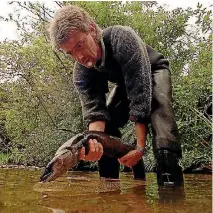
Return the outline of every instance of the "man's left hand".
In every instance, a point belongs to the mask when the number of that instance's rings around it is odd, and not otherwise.
[[[122,158],[118,159],[120,163],[129,167],[132,167],[133,166],[142,158],[143,154],[143,153],[137,150],[133,150],[131,151],[124,156]]]

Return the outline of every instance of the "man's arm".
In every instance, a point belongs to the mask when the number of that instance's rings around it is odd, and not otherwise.
[[[99,121],[108,121],[109,117],[106,105],[106,97],[105,93],[109,92],[108,91],[108,83],[106,78],[103,73],[101,73],[97,71],[93,68],[89,69],[77,63],[76,64],[74,69],[73,80],[73,81],[78,92],[81,102],[82,107],[83,117],[87,125],[94,122]]]
[[[105,126],[106,122],[104,121],[96,121],[89,124],[89,130],[92,131],[100,131],[104,132],[105,130]]]
[[[145,149],[147,131],[146,124],[150,116],[151,112],[152,85],[151,74],[151,66],[146,48],[146,46],[140,38],[131,28],[119,26],[114,26],[112,32],[111,41],[113,49],[116,59],[119,63],[121,67],[127,92],[127,96],[130,101],[130,120],[135,122],[137,141],[138,150],[134,150],[130,152],[119,160],[122,164],[130,167],[136,164],[140,160],[144,153],[141,150]]]
[[[78,64],[76,64],[74,71],[74,83],[79,94],[82,106],[83,115],[84,119],[88,125],[89,130],[101,131],[105,131],[105,123],[108,119],[108,113],[106,107],[106,99],[105,94],[108,90],[107,80],[101,76],[101,74],[94,70],[88,69]],[[79,158],[82,160],[95,161],[100,159],[103,153],[103,148],[101,144],[95,139],[90,139],[89,142],[90,149],[89,153],[85,156],[85,148],[81,149]]]
[[[136,130],[137,142],[137,146],[145,149],[146,143],[147,129],[146,124],[138,123],[136,123],[135,126]]]
[[[117,26],[113,26],[111,34],[111,42],[114,56],[118,62],[122,70],[125,86],[126,86],[127,96],[130,102],[130,120],[136,122],[142,123],[146,123],[150,116],[151,110],[152,86],[151,71],[151,67],[148,54],[146,48],[146,46],[139,36],[129,27]]]

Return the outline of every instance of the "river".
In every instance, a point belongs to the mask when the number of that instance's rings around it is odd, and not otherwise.
[[[158,187],[156,180],[156,174],[152,173],[146,173],[147,181],[139,181],[133,180],[131,173],[121,173],[120,181],[112,180],[108,181],[99,179],[98,172],[70,172],[66,175],[50,183],[39,183],[38,181],[42,170],[32,171],[21,169],[0,169],[0,212],[3,213],[88,213],[194,213],[198,212],[205,213],[212,213],[212,176],[199,174],[185,175],[184,178],[185,183],[184,187]]]

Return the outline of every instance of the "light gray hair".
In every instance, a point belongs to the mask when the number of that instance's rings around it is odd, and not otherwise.
[[[82,31],[85,32],[89,32],[91,23],[95,28],[97,37],[97,41],[99,41],[101,37],[101,30],[99,27],[85,10],[81,8],[74,5],[69,5],[64,7],[63,7],[57,11],[49,26],[49,32],[51,43],[54,49],[59,49],[59,45],[66,41],[68,38],[70,32],[74,30]]]

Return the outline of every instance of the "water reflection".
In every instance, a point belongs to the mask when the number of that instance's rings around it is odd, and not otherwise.
[[[101,212],[113,212],[117,213],[130,212],[138,212],[149,213],[153,212],[150,204],[154,203],[155,208],[159,208],[157,204],[167,206],[167,207],[172,204],[176,204],[184,202],[185,196],[184,187],[166,186],[158,187],[155,182],[137,181],[131,179],[131,177],[125,178],[120,180],[114,179],[103,179],[105,178],[98,179],[97,177],[93,179],[86,179],[79,185],[78,179],[84,180],[81,177],[74,177],[69,179],[69,188],[67,192],[64,189],[63,194],[57,194],[61,191],[55,191],[54,194],[47,191],[45,196],[42,197],[42,205],[52,209],[57,213],[61,213],[58,209],[62,210],[67,213],[68,212],[94,212],[92,213]],[[164,207],[164,213],[169,212],[169,207],[166,211]],[[63,203],[59,201],[63,198]],[[81,185],[84,188],[80,188]],[[75,191],[71,190],[75,188]]]
[[[120,184],[120,179],[114,179],[104,178],[100,178],[98,181],[97,188],[97,192],[101,193],[108,192],[117,192],[118,195],[121,191]]]
[[[169,186],[160,186],[158,187],[159,201],[161,203],[178,203],[178,202],[183,203],[184,199],[185,199],[185,195],[184,186],[172,186],[167,185]]]

